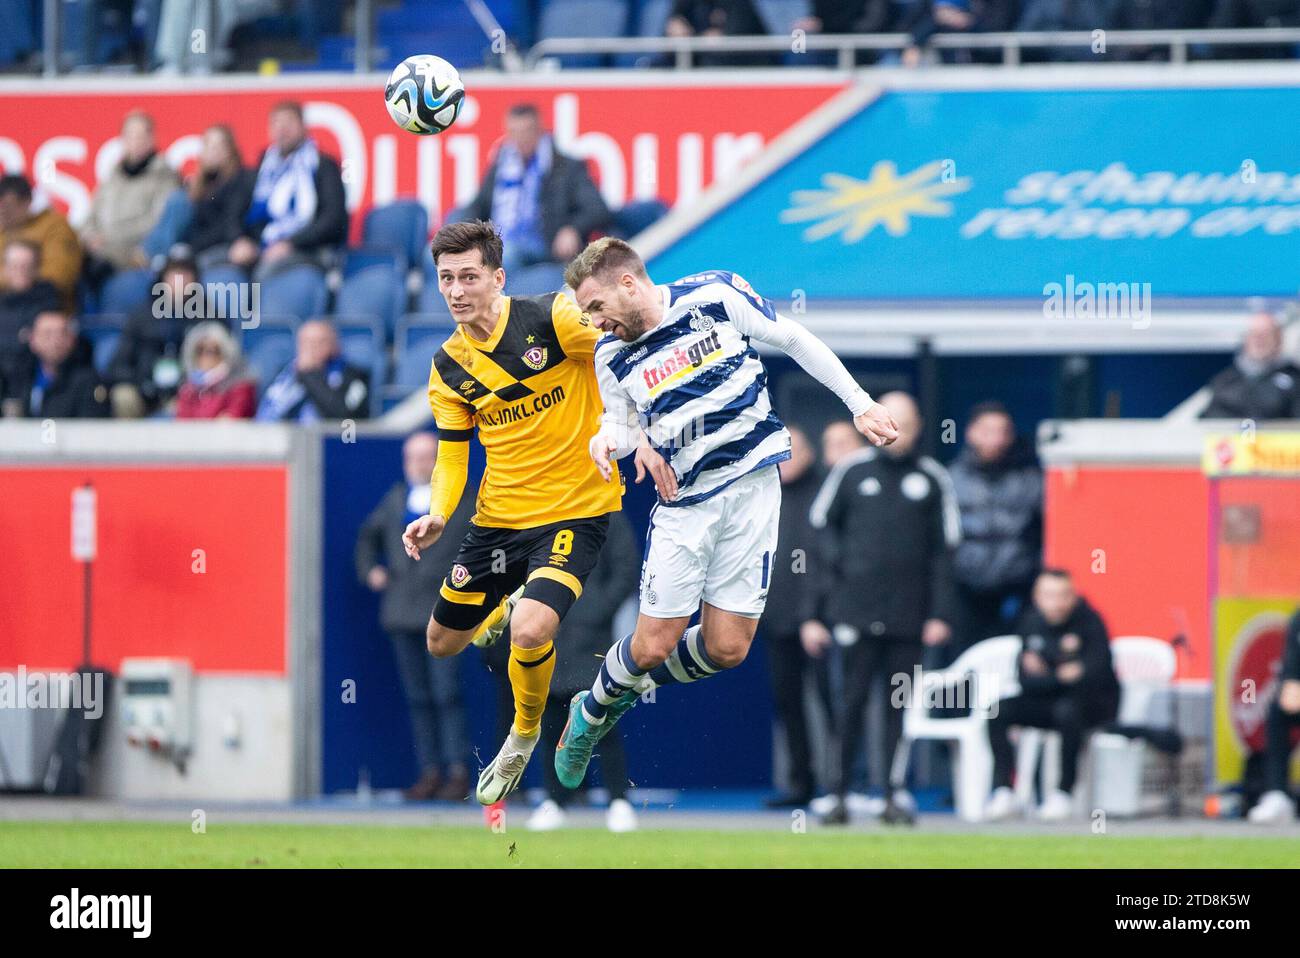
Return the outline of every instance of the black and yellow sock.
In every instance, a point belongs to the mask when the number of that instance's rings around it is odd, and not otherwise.
[[[536,648],[521,648],[512,643],[508,671],[515,703],[515,716],[513,730],[519,735],[530,737],[538,733],[541,717],[544,710],[555,665],[555,653],[553,641],[549,640]]]

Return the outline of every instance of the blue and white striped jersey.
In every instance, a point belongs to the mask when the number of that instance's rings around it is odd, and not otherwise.
[[[663,298],[663,322],[629,344],[609,334],[596,344],[595,365],[605,408],[604,427],[626,434],[639,426],[657,450],[672,466],[678,478],[678,496],[664,506],[685,506],[707,499],[746,474],[790,458],[790,435],[773,411],[766,385],[767,373],[750,338],[782,345],[785,337],[778,333],[779,324],[791,324],[740,277],[726,271],[708,271],[657,288]],[[623,449],[636,444],[619,441]]]

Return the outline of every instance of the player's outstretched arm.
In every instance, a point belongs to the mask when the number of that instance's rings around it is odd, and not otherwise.
[[[728,305],[728,312],[734,324],[745,334],[780,349],[796,361],[803,369],[837,395],[852,412],[855,427],[876,446],[890,445],[898,436],[898,427],[886,409],[874,401],[866,391],[860,387],[840,360],[830,348],[802,325],[776,312],[766,300],[762,300],[766,311],[758,309],[744,293],[735,289]]]

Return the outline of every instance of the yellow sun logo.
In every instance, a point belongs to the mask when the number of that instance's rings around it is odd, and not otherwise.
[[[781,221],[786,222],[819,221],[803,231],[804,239],[811,242],[839,233],[845,243],[859,241],[881,223],[892,236],[902,236],[910,230],[910,216],[944,216],[952,214],[952,204],[939,198],[963,192],[970,188],[970,178],[944,178],[946,161],[931,162],[900,178],[893,162],[882,159],[873,166],[868,180],[860,180],[842,173],[825,173],[822,178],[822,189],[797,190],[790,195],[795,206],[782,212]]]

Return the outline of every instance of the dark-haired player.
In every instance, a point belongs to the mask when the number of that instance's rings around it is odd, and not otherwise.
[[[515,699],[515,718],[507,740],[477,781],[477,799],[486,806],[502,799],[517,787],[537,741],[554,665],[553,636],[594,565],[607,532],[607,514],[620,509],[621,484],[605,482],[587,452],[588,438],[598,429],[603,407],[593,368],[594,346],[600,336],[570,298],[558,293],[519,297],[503,295],[502,240],[490,222],[474,221],[444,226],[431,241],[439,288],[458,327],[435,355],[430,375],[429,399],[440,435],[440,452],[433,477],[430,513],[409,523],[403,539],[413,559],[437,540],[459,501],[467,479],[468,443],[476,426],[487,461],[470,530],[445,580],[427,628],[430,654],[441,657],[459,654],[468,644],[491,645],[510,623],[511,645],[508,672]]]

